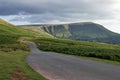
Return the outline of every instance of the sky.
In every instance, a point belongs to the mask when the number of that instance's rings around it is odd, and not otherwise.
[[[12,23],[16,25],[31,24],[60,24],[78,22],[94,22],[102,25],[108,29],[115,32],[120,33],[120,0],[0,0],[0,18],[1,18]]]

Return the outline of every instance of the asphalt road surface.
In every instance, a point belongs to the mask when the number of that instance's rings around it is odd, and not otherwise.
[[[83,59],[72,56],[61,54],[50,52],[44,52],[39,50],[34,43],[30,42],[28,42],[28,43],[30,47],[31,51],[32,54],[28,55],[30,56],[27,56],[26,60],[29,65],[36,71],[42,75],[49,80],[120,80],[120,66],[118,66],[102,63],[94,61],[88,60]]]

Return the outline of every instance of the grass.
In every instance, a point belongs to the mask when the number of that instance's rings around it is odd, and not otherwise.
[[[29,52],[18,50],[16,51],[6,52],[0,51],[0,80],[12,80],[10,79],[14,80],[12,79],[17,78],[17,80],[30,80],[28,79],[33,80],[47,80],[41,76],[37,73],[32,70],[26,63],[25,61],[25,57],[29,54]],[[16,71],[19,71],[19,74],[18,72]],[[20,74],[21,71],[22,74]]]
[[[0,35],[1,39],[0,37],[0,80],[46,80],[46,79],[36,72],[29,67],[25,61],[26,56],[29,55],[30,51],[29,50],[28,44],[27,46],[25,43],[21,42],[19,42],[19,36],[15,35],[7,35],[3,36],[2,34],[2,38]]]
[[[18,38],[21,36],[13,35],[0,35],[0,44],[9,44],[18,43]]]
[[[20,42],[19,41],[19,40],[21,36],[15,35],[0,35],[0,80],[46,80],[46,79],[36,72],[29,67],[25,61],[25,57],[30,53],[28,45],[24,44],[26,43]]]
[[[77,57],[85,59],[91,60],[104,63],[116,65],[120,66],[120,62],[116,61],[114,61],[103,59],[91,57],[78,56],[75,57]]]
[[[0,18],[0,24],[6,25],[10,26],[10,25],[14,26],[13,25]]]
[[[17,36],[20,37],[20,36],[24,37],[22,36],[27,37],[51,37],[53,36],[46,34],[48,33],[42,32],[40,33],[33,31],[21,28],[21,27],[14,26],[12,25],[8,25],[10,26],[6,25],[0,24],[0,36],[2,38],[1,36]]]
[[[37,37],[49,37],[48,35],[40,34],[39,34],[36,32],[31,31],[23,29],[24,28],[20,28],[6,22],[0,19],[0,80],[47,80],[39,74],[29,67],[25,61],[26,56],[30,53],[28,45],[27,45],[21,41],[23,40],[21,39],[24,39],[24,37],[32,38]]]
[[[57,39],[53,38],[55,39],[51,38],[43,38],[39,39],[35,39],[32,41],[36,42],[36,45],[37,43],[39,49],[47,51],[51,51],[61,53],[72,55],[80,56],[93,57],[103,59],[115,61],[120,61],[120,45],[107,44],[105,43],[92,42],[76,41],[71,40],[59,39],[55,38]]]

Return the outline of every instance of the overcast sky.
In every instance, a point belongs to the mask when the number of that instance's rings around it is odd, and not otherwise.
[[[12,23],[17,25],[20,24],[28,24],[49,23],[56,24],[61,23],[78,22],[93,22],[98,23],[103,25],[107,28],[115,32],[116,32],[120,33],[120,0],[0,0],[0,18],[2,18]]]

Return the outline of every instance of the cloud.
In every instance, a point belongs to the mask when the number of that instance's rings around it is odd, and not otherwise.
[[[86,13],[90,14],[105,15],[111,11],[111,9],[109,9],[109,2],[111,5],[112,1],[111,3],[112,0],[93,0],[95,1],[91,0],[70,0],[72,1],[68,0],[18,0],[20,1],[12,0],[11,1],[5,0],[1,0],[0,3],[0,13],[1,11],[0,15],[15,15],[20,13],[23,12],[27,14],[42,14],[47,13],[58,14],[73,13],[73,14],[76,13],[84,13],[82,14]]]
[[[118,26],[119,25],[120,15],[119,17],[120,11],[120,1],[118,0],[9,0],[0,0],[0,17],[1,17],[13,23],[17,24],[21,24],[38,23],[61,23],[70,22],[87,21],[92,21],[103,24],[111,29],[113,29],[114,26]],[[109,23],[114,22],[111,24]],[[109,27],[110,26],[112,27]],[[120,29],[119,30],[120,32]]]

